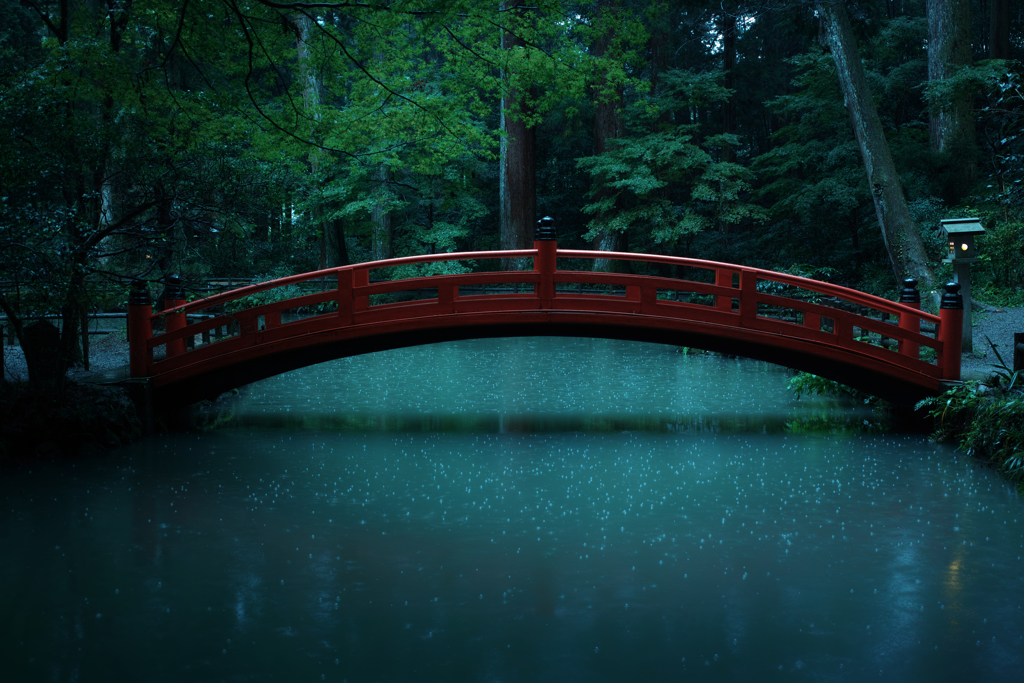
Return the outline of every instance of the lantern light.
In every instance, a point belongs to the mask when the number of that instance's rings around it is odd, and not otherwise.
[[[969,263],[977,260],[977,254],[975,246],[975,236],[985,233],[978,218],[946,219],[941,221],[941,226],[946,234],[948,242],[948,249],[947,258],[942,261],[945,263]],[[955,247],[959,244],[959,250]]]

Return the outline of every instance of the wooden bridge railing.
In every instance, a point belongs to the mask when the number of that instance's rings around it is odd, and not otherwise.
[[[781,345],[799,342],[855,351],[934,380],[959,380],[962,307],[955,284],[948,285],[939,316],[919,310],[919,305],[895,302],[825,282],[733,264],[659,255],[558,249],[554,239],[537,239],[533,249],[424,255],[351,265],[292,276],[240,288],[188,303],[172,282],[167,295],[169,309],[153,314],[144,288],[134,288],[129,309],[132,377],[155,377],[254,346],[323,331],[419,318],[532,311],[555,311],[640,316],[647,320],[692,321],[709,326],[774,335]],[[703,279],[557,269],[559,260],[629,260],[650,271],[680,269],[690,274],[704,273]],[[371,272],[441,263],[456,272],[372,281]],[[470,272],[482,262],[500,259],[531,259],[533,270]],[[328,278],[337,286],[308,294],[298,290],[298,284]],[[186,316],[204,312],[215,315],[187,325]],[[165,332],[153,334],[154,324],[162,322]],[[492,293],[497,286],[513,287],[508,292]],[[934,336],[922,333],[922,326],[936,330]]]

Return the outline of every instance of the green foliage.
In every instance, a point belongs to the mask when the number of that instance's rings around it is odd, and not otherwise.
[[[846,413],[838,415],[828,413],[820,415],[802,417],[786,422],[786,432],[801,435],[855,435],[885,433],[890,427],[887,420],[872,416],[870,420],[859,414],[850,414]]]
[[[229,302],[226,307],[228,313],[236,311],[295,298],[307,293],[297,282],[269,289]],[[252,284],[258,284],[272,280],[286,277],[293,274],[286,269],[280,268],[274,271],[257,275],[252,280]]]
[[[1024,220],[1012,221],[1001,221],[995,220],[990,223],[984,235],[979,236],[977,241],[980,263],[973,269],[978,279],[978,298],[994,305],[1024,307]]]
[[[795,92],[774,98],[767,105],[784,123],[773,136],[774,146],[753,160],[752,167],[764,180],[757,193],[761,201],[770,204],[770,215],[774,223],[786,225],[788,230],[771,232],[775,261],[783,263],[801,262],[835,269],[844,281],[855,281],[864,273],[858,272],[861,263],[883,257],[881,245],[871,232],[862,235],[862,224],[874,216],[861,162],[837,80],[832,56],[817,49],[789,60],[797,74],[793,81]]]
[[[1001,94],[1007,94],[1016,87],[1013,82],[1014,76],[1007,69],[1011,67],[1004,60],[984,60],[972,65],[961,67],[951,76],[941,80],[929,81],[923,85],[929,106],[936,112],[943,111],[951,103],[965,96],[971,98],[982,95],[994,87],[998,88]]]
[[[603,233],[622,233],[631,230],[670,251],[680,242],[708,228],[722,228],[746,222],[763,222],[766,216],[761,208],[747,200],[754,177],[745,166],[715,158],[720,149],[733,147],[739,142],[733,135],[719,135],[700,140],[697,124],[662,126],[663,130],[644,134],[640,132],[664,113],[678,108],[699,106],[728,99],[729,91],[720,85],[721,73],[698,74],[673,70],[664,76],[666,92],[638,101],[630,111],[638,132],[608,142],[608,150],[602,154],[578,159],[577,167],[591,176],[590,203],[583,207],[584,212],[594,216],[583,239],[590,240]]]
[[[876,403],[878,399],[865,393],[836,381],[805,372],[800,372],[788,381],[787,388],[795,393],[798,399],[804,394],[825,396],[870,405]]]
[[[1024,493],[1024,377],[1007,366],[994,344],[988,340],[998,361],[990,378],[984,382],[966,382],[938,396],[920,402],[916,408],[925,410],[935,421],[935,436],[938,440],[953,441],[969,455],[994,465]]]

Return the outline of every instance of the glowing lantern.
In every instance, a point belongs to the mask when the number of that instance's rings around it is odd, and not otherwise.
[[[963,218],[959,219],[941,220],[941,226],[946,234],[948,247],[947,258],[942,261],[945,263],[969,263],[977,260],[977,253],[975,245],[975,236],[985,232],[978,218]]]

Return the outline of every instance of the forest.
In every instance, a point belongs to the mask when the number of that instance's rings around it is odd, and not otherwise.
[[[407,0],[358,2],[263,0],[0,0],[0,308],[29,355],[31,323],[42,315],[60,316],[59,362],[79,358],[82,321],[97,312],[124,310],[131,281],[142,278],[156,294],[170,274],[180,274],[191,299],[213,278],[260,280],[339,265],[416,254],[529,247],[537,218],[552,216],[561,246],[678,255],[745,264],[813,277],[893,298],[903,277],[916,276],[927,294],[950,277],[939,220],[977,215],[987,231],[980,239],[974,296],[993,305],[1024,305],[1024,4],[1007,0],[643,0],[564,1]],[[599,268],[623,268],[622,262],[596,261]]]

